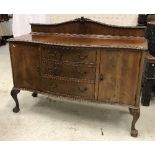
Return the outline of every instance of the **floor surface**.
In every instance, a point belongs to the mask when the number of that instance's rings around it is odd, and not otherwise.
[[[136,126],[139,131],[139,135],[136,139],[130,136],[130,128],[132,117],[129,113],[127,107],[114,106],[110,105],[102,104],[83,103],[76,101],[67,101],[66,99],[62,99],[51,98],[46,95],[40,95],[36,98],[32,97],[30,92],[22,91],[18,96],[20,104],[21,111],[16,114],[11,111],[15,104],[10,95],[10,91],[13,85],[12,81],[12,77],[10,59],[8,45],[1,47],[0,48],[0,140],[155,140],[155,99],[152,99],[151,103],[149,107],[145,107],[141,106],[141,115],[136,125]]]

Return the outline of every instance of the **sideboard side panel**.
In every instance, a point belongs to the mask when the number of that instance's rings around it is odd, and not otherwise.
[[[40,82],[39,63],[39,53],[38,46],[36,45],[32,45],[21,43],[10,43],[10,51],[12,66],[13,74],[14,86],[18,88],[23,88],[27,89],[40,90]]]

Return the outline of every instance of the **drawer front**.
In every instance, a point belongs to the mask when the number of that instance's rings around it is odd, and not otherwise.
[[[83,65],[77,66],[77,65],[61,64],[57,64],[53,62],[50,60],[46,60],[42,62],[41,69],[42,76],[51,76],[55,77],[56,76],[72,78],[81,79],[95,80],[95,77],[96,73],[95,75],[96,68],[93,66]]]
[[[94,99],[94,93],[95,95],[94,88],[94,84],[80,83],[67,81],[51,79],[47,78],[43,78],[42,81],[42,85],[43,91],[47,91],[55,94],[66,95],[82,97],[90,99]]]
[[[41,47],[40,49],[42,54],[42,58],[53,60],[60,61],[62,61],[77,62],[82,63],[96,63],[96,51],[91,49],[83,48],[71,48],[73,49],[62,47],[64,48],[57,48],[52,46],[50,47]]]

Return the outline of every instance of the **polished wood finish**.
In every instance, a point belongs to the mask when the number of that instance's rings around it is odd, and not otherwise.
[[[70,64],[57,64],[53,62],[54,63],[50,63],[50,66],[49,64],[47,68],[46,62],[45,64],[44,62],[41,68],[42,74],[45,76],[51,76],[55,77],[58,76],[71,78],[86,79],[91,80],[95,80],[95,73],[96,67],[92,66],[83,65],[79,66],[81,65],[74,65],[70,66]]]
[[[144,51],[147,47],[147,43],[144,37],[136,36],[138,37],[132,36],[128,37],[126,36],[122,36],[98,35],[94,35],[86,34],[88,35],[78,34],[80,35],[74,34],[61,34],[53,33],[55,34],[45,33],[31,33],[33,34],[29,34],[18,37],[15,38],[17,39],[12,39],[12,41],[21,42],[21,41],[29,43],[34,43],[50,45],[52,44],[55,47],[53,48],[57,48],[58,44],[60,46],[69,46],[70,48],[73,47],[83,47],[104,48],[102,47],[109,48],[119,48],[140,49],[144,49]]]
[[[74,20],[61,23],[53,24],[31,24],[31,28],[32,32],[36,32],[55,33],[59,33],[78,34],[89,34],[102,35],[121,36],[138,36],[143,37],[145,36],[145,32],[143,27],[122,27],[110,25],[106,25],[106,24],[94,21],[93,20],[81,17]]]
[[[65,47],[61,48],[56,47],[54,48],[50,46],[46,47],[48,46],[42,47],[41,45],[40,49],[43,59],[49,59],[53,61],[60,62],[60,61],[67,62],[71,62],[84,63],[88,63],[86,64],[90,63],[95,64],[96,62],[96,51],[88,49],[89,48],[69,48]]]
[[[144,37],[145,31],[145,27],[121,27],[111,26],[96,22],[82,17],[78,19],[60,24],[52,24],[48,25],[38,24],[32,24],[32,33],[15,38],[10,40],[10,51],[12,66],[14,89],[20,89],[32,91],[34,97],[39,93],[45,93],[58,96],[62,96],[101,103],[105,102],[129,106],[130,112],[133,116],[133,120],[131,130],[131,136],[137,136],[138,132],[135,128],[135,124],[139,116],[139,102],[141,79],[144,55],[147,48],[147,43]],[[16,101],[16,105],[18,108],[18,104]]]
[[[94,88],[94,84],[88,83],[83,83],[71,81],[61,80],[54,79],[48,78],[43,78],[41,82],[42,83],[42,87],[44,92],[48,92],[59,95],[66,96],[73,96],[75,98],[80,97],[88,99],[92,99],[96,98],[94,96],[95,91]]]
[[[13,72],[13,74],[14,86],[18,88],[25,88],[41,90],[40,81],[40,74],[39,70],[40,68],[40,64],[39,60],[40,56],[38,51],[38,47],[37,44],[34,44],[30,46],[25,45],[27,44],[20,43],[16,43],[14,44],[10,43],[10,50]]]
[[[139,75],[141,55],[138,51],[132,50],[126,50],[126,52],[122,52],[125,50],[121,49],[110,49],[103,49],[101,52],[100,71],[102,71],[103,77],[103,79],[104,80],[100,81],[99,90],[99,100],[101,100],[107,102],[113,102],[122,104],[127,105],[135,105],[135,100],[137,84],[139,80]],[[128,91],[131,90],[133,91]]]

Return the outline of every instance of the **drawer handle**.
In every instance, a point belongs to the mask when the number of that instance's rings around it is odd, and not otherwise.
[[[87,55],[83,56],[79,55],[78,55],[80,59],[85,59],[89,56]]]
[[[75,72],[79,73],[80,74],[85,74],[86,76],[87,72],[85,71],[81,71],[80,69],[76,68],[75,67]]]
[[[56,58],[56,57],[61,59],[62,57],[62,53],[57,51],[53,51],[53,52],[48,51],[49,56],[52,57]]]
[[[57,51],[52,52],[48,51],[49,56],[56,57]]]
[[[85,87],[80,87],[79,85],[78,89],[80,92],[84,92],[88,89]]]
[[[100,74],[100,81],[103,81],[104,79],[103,74]]]

